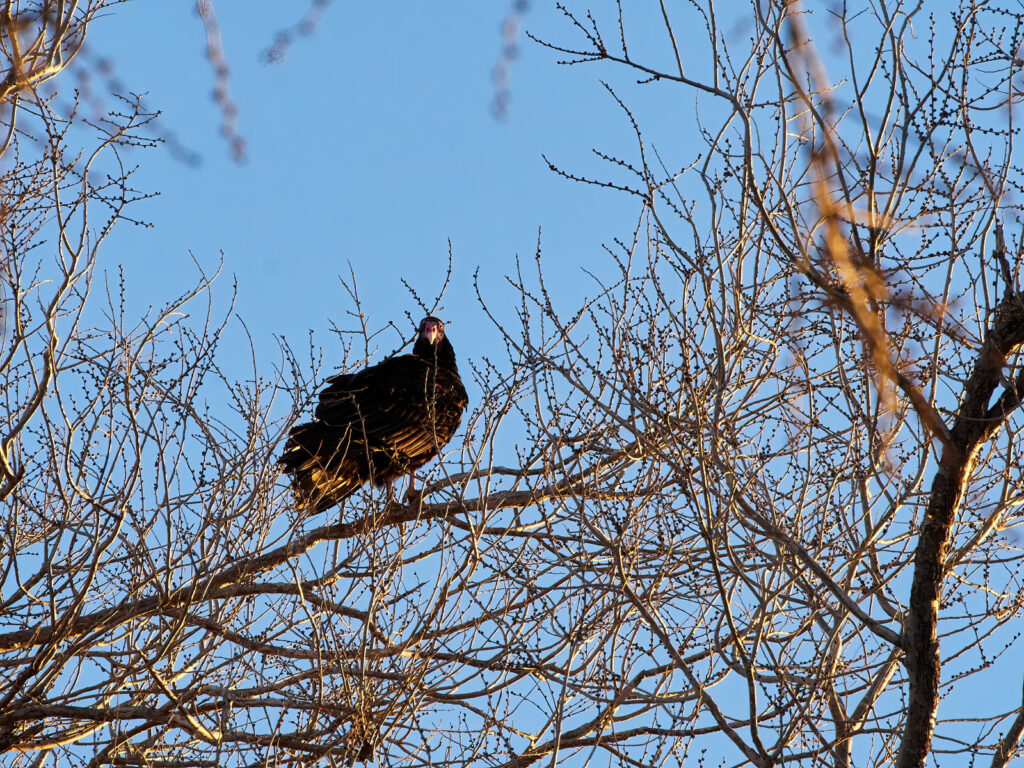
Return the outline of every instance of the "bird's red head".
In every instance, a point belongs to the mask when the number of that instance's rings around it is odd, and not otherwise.
[[[421,321],[418,333],[418,340],[425,340],[432,346],[436,346],[444,337],[444,325],[442,321],[434,317],[427,317]]]

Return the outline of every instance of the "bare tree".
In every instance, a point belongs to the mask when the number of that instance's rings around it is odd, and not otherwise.
[[[586,260],[594,284],[589,299],[568,310],[546,279],[546,259],[583,260],[577,253],[516,261],[506,294],[478,296],[502,343],[495,358],[462,362],[473,374],[474,410],[415,501],[394,504],[369,489],[323,517],[297,510],[273,463],[282,439],[324,374],[285,345],[278,362],[232,378],[216,363],[230,308],[217,319],[209,279],[142,320],[128,320],[117,281],[95,271],[104,235],[134,198],[127,172],[96,186],[89,166],[145,140],[146,116],[133,108],[103,126],[93,155],[68,151],[65,127],[36,99],[33,114],[48,133],[33,156],[15,130],[3,183],[5,292],[3,470],[5,505],[0,623],[0,747],[11,764],[170,765],[356,764],[467,765],[719,763],[733,765],[921,765],[953,753],[1005,766],[1018,753],[1024,718],[1016,627],[1022,609],[1020,544],[1024,299],[1020,284],[1020,169],[1012,160],[1024,18],[986,3],[963,2],[949,17],[925,17],[917,5],[881,1],[810,17],[797,4],[756,2],[724,23],[713,3],[564,10],[565,27],[537,38],[572,64],[602,67],[612,106],[635,134],[634,145],[551,167],[574,182],[604,186],[636,209],[636,228]],[[405,339],[367,317],[352,286],[354,334],[344,366],[356,367]]]

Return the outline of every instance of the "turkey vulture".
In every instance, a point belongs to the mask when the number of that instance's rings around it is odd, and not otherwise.
[[[414,471],[438,455],[457,430],[468,399],[457,370],[453,347],[445,336],[443,323],[433,316],[421,321],[412,354],[391,357],[353,374],[340,374],[327,379],[328,386],[320,393],[314,421],[293,427],[279,462],[291,476],[298,502],[316,512],[322,512],[342,501],[371,479],[376,486],[390,485],[395,479]]]

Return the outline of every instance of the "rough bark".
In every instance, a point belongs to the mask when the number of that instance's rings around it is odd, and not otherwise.
[[[994,405],[988,406],[1003,376],[1002,371],[1008,360],[1024,342],[1024,293],[1009,294],[996,309],[992,322],[978,356],[950,431],[951,440],[943,448],[937,473],[931,487],[927,509],[915,555],[914,572],[904,634],[909,687],[907,719],[896,763],[897,768],[923,768],[930,749],[939,699],[941,661],[937,632],[937,624],[951,531],[979,450],[988,443],[1019,404],[1024,382],[1024,375],[1018,375],[1014,386],[1006,388]]]

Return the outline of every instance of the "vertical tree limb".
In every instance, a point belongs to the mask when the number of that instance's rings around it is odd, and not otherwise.
[[[991,764],[993,768],[1002,768],[1008,764],[1013,757],[1015,749],[1024,731],[1024,706],[1022,706],[1008,731],[999,742]],[[1021,704],[1024,705],[1024,699]]]
[[[990,440],[1020,403],[1020,393],[1007,391],[991,409],[988,405],[1002,377],[1002,370],[1010,356],[1024,343],[1024,294],[1011,294],[997,306],[993,320],[968,381],[950,433],[952,440],[943,447],[937,473],[933,482],[916,552],[908,613],[904,629],[909,688],[907,717],[896,763],[897,768],[924,766],[930,747],[938,707],[941,663],[937,633],[937,624],[951,531],[979,450]]]

